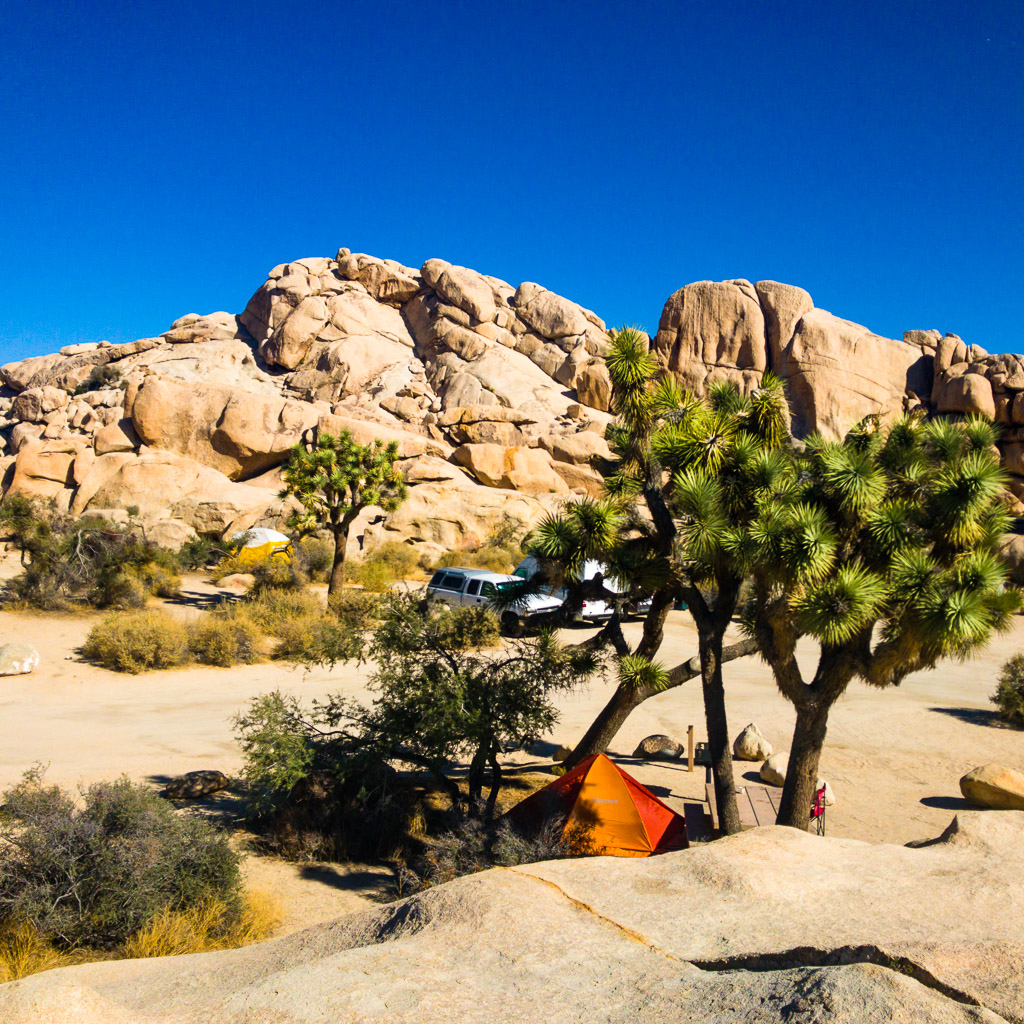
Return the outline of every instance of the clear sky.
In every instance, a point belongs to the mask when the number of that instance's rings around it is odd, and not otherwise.
[[[1024,251],[1024,0],[819,1],[533,2],[218,2],[5,2],[0,6],[0,355],[4,361],[102,337],[117,342],[158,333],[184,312],[240,311],[272,266],[295,258],[334,254],[340,245],[415,265],[435,255],[517,283],[533,279],[592,308],[612,324],[639,322],[653,330],[667,295],[692,279],[771,278],[807,287],[818,305],[892,337],[911,327],[952,331],[993,351],[1024,351],[1021,309]]]

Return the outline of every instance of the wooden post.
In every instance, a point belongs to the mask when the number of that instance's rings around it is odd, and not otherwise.
[[[688,728],[688,771],[693,773],[694,765],[694,726],[690,725]]]

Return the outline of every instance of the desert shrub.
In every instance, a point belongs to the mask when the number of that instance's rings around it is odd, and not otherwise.
[[[280,925],[283,915],[280,901],[271,894],[261,890],[249,890],[244,895],[239,909],[220,898],[180,910],[165,907],[150,919],[148,923],[126,941],[123,952],[127,958],[144,958],[205,952],[240,947],[266,938]]]
[[[410,545],[393,541],[389,541],[380,545],[367,554],[362,560],[350,562],[347,567],[347,578],[354,583],[361,584],[366,590],[378,593],[388,590],[395,583],[419,575],[419,561],[416,553]]]
[[[291,622],[322,617],[327,609],[317,595],[306,590],[298,590],[266,588],[261,591],[254,588],[243,599],[232,606],[231,613],[249,618],[267,636],[280,636],[282,630],[286,629]]]
[[[595,852],[591,839],[592,830],[584,826],[566,826],[564,819],[550,819],[531,832],[520,831],[505,818],[492,825],[480,816],[465,818],[455,828],[424,844],[423,852],[399,872],[399,884],[402,895],[447,882],[459,877],[498,866],[506,867],[549,860],[591,855]]]
[[[183,569],[194,571],[205,567],[217,560],[223,555],[223,551],[209,538],[197,535],[184,542],[177,553],[177,560]]]
[[[1002,666],[996,690],[991,699],[996,705],[1000,716],[1007,721],[1018,726],[1024,726],[1024,654],[1016,654]]]
[[[5,795],[6,815],[0,824],[0,924],[26,924],[60,949],[83,947],[114,949],[142,930],[164,911],[184,912],[216,904],[223,907],[221,922],[226,929],[239,919],[243,906],[238,854],[232,850],[227,834],[195,815],[176,812],[172,804],[126,778],[94,784],[83,791],[81,805],[60,787],[44,785],[39,771],[33,771]]]
[[[296,546],[297,550],[297,555],[304,563],[305,570],[311,580],[319,582],[327,582],[333,565],[334,549],[333,541],[324,539],[314,536],[309,536],[300,540]]]
[[[293,661],[307,665],[330,665],[356,657],[361,649],[361,638],[335,616],[322,609],[316,617],[294,618],[282,622],[275,633],[279,640],[273,650],[273,659]]]
[[[115,613],[106,617],[91,629],[83,647],[83,654],[87,659],[110,669],[134,674],[149,669],[167,668],[186,663],[189,659],[189,631],[185,624],[168,613],[155,610]]]
[[[257,624],[243,615],[227,616],[214,612],[206,614],[199,620],[188,625],[188,647],[195,660],[203,664],[226,667],[241,663],[250,665],[260,659],[260,644],[262,633]]]
[[[75,389],[73,394],[77,396],[91,391],[112,388],[120,384],[121,378],[121,371],[117,368],[108,364],[95,366],[86,380]]]
[[[8,529],[21,552],[23,572],[5,585],[6,598],[41,609],[62,609],[79,603],[102,607],[142,607],[149,595],[174,596],[180,584],[176,555],[146,542],[137,527],[112,524],[97,517],[78,518],[56,512],[53,507],[12,495],[0,507],[0,522]]]

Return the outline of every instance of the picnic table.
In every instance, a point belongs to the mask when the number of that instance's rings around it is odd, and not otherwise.
[[[778,812],[779,790],[757,785],[747,785],[737,788],[737,805],[742,829],[746,830],[764,825],[774,825]],[[708,781],[705,788],[712,829],[718,832],[719,824],[714,785],[713,781]]]

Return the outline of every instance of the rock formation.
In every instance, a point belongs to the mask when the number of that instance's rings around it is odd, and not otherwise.
[[[4,492],[50,498],[63,510],[120,516],[136,505],[150,536],[177,543],[193,533],[220,534],[259,525],[279,526],[287,512],[277,471],[291,446],[314,430],[349,430],[362,442],[374,437],[397,441],[411,487],[408,505],[382,527],[371,513],[353,533],[353,544],[394,536],[433,548],[479,544],[504,516],[528,526],[569,494],[597,494],[610,453],[602,435],[609,420],[610,382],[602,359],[611,339],[596,314],[535,283],[510,284],[436,258],[417,269],[343,249],[333,258],[302,259],[274,268],[242,312],[181,316],[162,335],[121,345],[83,344],[0,367],[0,485]],[[769,368],[787,381],[794,433],[839,435],[868,413],[890,416],[914,406],[942,412],[982,412],[1003,424],[1001,448],[1015,496],[1024,500],[1024,362],[1013,356],[994,356],[938,331],[908,331],[902,340],[887,339],[815,307],[807,291],[774,281],[691,283],[669,297],[651,345],[662,365],[698,394],[712,380],[729,379],[749,391]]]
[[[650,859],[586,858],[487,871],[287,937],[234,951],[133,961],[105,962],[54,970],[0,987],[0,1018],[7,1024],[199,1024],[308,1024],[324,1021],[450,1022],[603,1022],[745,1024],[778,1020],[850,1024],[884,1020],[934,1024],[993,1023],[1024,1020],[1024,888],[1019,884],[1024,811],[962,813],[939,840],[915,849],[812,836],[786,827],[768,827]]]

